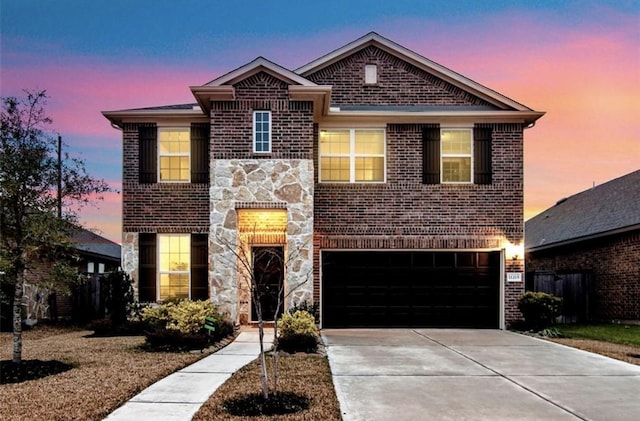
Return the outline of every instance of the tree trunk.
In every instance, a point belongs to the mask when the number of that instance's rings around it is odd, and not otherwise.
[[[12,361],[15,363],[20,363],[22,359],[22,304],[24,292],[24,271],[19,271],[15,288],[13,304],[13,352]]]
[[[273,356],[272,360],[273,364],[273,389],[274,393],[278,393],[278,381],[279,377],[278,372],[279,368],[278,364],[279,364],[278,338],[278,322],[277,317],[274,323],[274,327]]]
[[[264,328],[262,318],[261,311],[258,311],[259,321],[258,319],[259,337],[260,346],[261,366],[261,378],[263,394],[264,399],[268,399],[269,397],[268,375],[267,370],[266,360],[263,341],[264,337]]]

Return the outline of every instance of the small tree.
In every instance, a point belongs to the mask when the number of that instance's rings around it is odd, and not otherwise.
[[[110,190],[105,182],[93,179],[86,173],[83,161],[66,157],[58,159],[58,143],[47,129],[52,121],[45,113],[46,97],[45,91],[34,92],[25,90],[25,98],[3,97],[0,123],[0,271],[4,272],[5,281],[13,288],[13,361],[17,363],[22,360],[22,308],[25,274],[34,263],[45,260],[49,261],[64,262],[74,248],[70,239],[76,224],[76,212],[95,195]],[[66,272],[59,268],[60,273]]]
[[[296,249],[289,249],[286,257],[268,248],[260,250],[260,254],[252,253],[251,251],[256,235],[255,228],[253,234],[248,234],[240,237],[239,244],[234,244],[219,236],[218,241],[233,257],[233,261],[226,262],[232,267],[238,267],[241,281],[250,292],[258,323],[260,350],[262,392],[264,399],[268,399],[270,392],[266,360],[266,353],[264,345],[264,323],[262,302],[266,295],[274,293],[265,289],[261,273],[255,273],[256,259],[262,259],[266,266],[281,264],[285,269],[291,266],[294,260],[300,256],[300,251],[304,248],[304,244]],[[277,288],[277,299],[274,311],[274,321],[273,330],[274,336],[272,357],[273,361],[273,391],[277,393],[278,375],[278,316],[284,307],[286,299],[294,292],[304,285],[309,279],[311,274],[307,273],[301,281],[294,285],[290,285],[285,294],[285,284],[284,279],[280,279]]]

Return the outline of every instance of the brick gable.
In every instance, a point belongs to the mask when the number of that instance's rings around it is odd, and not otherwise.
[[[489,103],[462,90],[374,46],[369,46],[306,77],[310,80],[321,85],[332,85],[332,106],[351,105],[405,105],[414,106],[418,105],[461,106],[491,106]],[[368,64],[376,64],[378,68],[378,83],[374,85],[365,85],[364,80],[364,66]]]

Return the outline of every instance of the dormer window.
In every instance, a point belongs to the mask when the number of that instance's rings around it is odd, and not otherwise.
[[[365,65],[365,84],[376,84],[378,83],[377,78],[377,65],[373,64],[367,64],[369,65]]]
[[[271,153],[271,111],[255,111],[254,113],[253,124],[254,152],[261,153]]]

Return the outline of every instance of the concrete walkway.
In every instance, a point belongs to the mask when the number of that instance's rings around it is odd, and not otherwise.
[[[363,420],[592,420],[640,420],[640,367],[620,361],[507,331],[489,330],[422,329],[362,329],[326,330],[322,332],[344,421]]]
[[[233,373],[258,357],[259,353],[259,338],[257,330],[248,332],[241,332],[233,342],[222,349],[185,368],[180,370],[157,382],[141,392],[111,414],[105,419],[111,421],[151,420],[158,421],[189,421],[200,407]],[[273,334],[265,333],[264,344],[271,344],[273,340]]]

